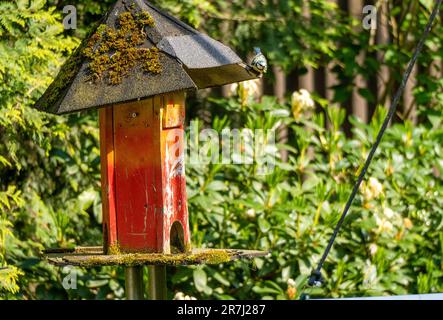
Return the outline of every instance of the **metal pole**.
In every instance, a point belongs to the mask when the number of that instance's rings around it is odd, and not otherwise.
[[[143,267],[127,267],[125,270],[125,280],[126,294],[127,300],[143,300],[144,298],[143,272]]]
[[[166,266],[148,266],[148,270],[149,292],[149,299],[154,300],[167,300],[166,272]]]

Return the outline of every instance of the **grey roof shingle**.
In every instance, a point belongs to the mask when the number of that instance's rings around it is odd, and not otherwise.
[[[182,22],[158,9],[145,0],[119,0],[102,21],[108,26],[115,27],[119,14],[131,10],[147,11],[155,21],[155,26],[146,29],[146,41],[140,48],[151,48],[155,46],[160,50],[159,57],[162,68],[161,74],[154,74],[145,72],[140,68],[134,68],[129,75],[123,78],[121,83],[115,85],[109,84],[104,81],[92,81],[88,73],[89,61],[82,53],[89,40],[89,36],[85,39],[77,50],[65,64],[54,81],[36,104],[36,108],[50,113],[61,114],[73,112],[150,97],[155,95],[182,90],[193,90],[223,85],[258,78],[230,48],[204,34],[199,32]]]

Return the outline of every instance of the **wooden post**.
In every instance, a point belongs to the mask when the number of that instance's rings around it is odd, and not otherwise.
[[[166,266],[148,266],[148,276],[149,286],[148,284],[149,299],[154,300],[167,300],[166,272]]]
[[[144,296],[143,273],[143,267],[139,266],[137,267],[127,267],[125,270],[125,287],[127,300],[144,300]]]

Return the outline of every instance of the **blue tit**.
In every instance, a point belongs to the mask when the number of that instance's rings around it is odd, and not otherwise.
[[[255,56],[252,61],[250,65],[250,66],[253,70],[261,75],[267,72],[268,66],[267,60],[266,58],[261,51],[261,49],[259,48],[254,48],[255,54]]]

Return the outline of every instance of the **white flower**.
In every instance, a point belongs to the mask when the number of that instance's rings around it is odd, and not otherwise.
[[[231,95],[235,95],[238,93],[238,89],[242,87],[245,91],[251,95],[254,95],[258,93],[260,85],[260,79],[252,79],[254,80],[250,80],[239,83],[234,83],[230,85],[229,90]]]
[[[362,190],[364,197],[367,201],[378,198],[383,192],[383,185],[375,178],[371,177],[366,184],[362,184]]]
[[[242,84],[246,94],[249,97],[255,97],[259,94],[260,84],[260,80],[258,79],[253,79],[255,80],[251,80],[243,82]]]
[[[182,292],[177,292],[175,295],[173,300],[197,300],[196,298],[188,295],[186,295]]]
[[[312,99],[311,95],[307,90],[303,89],[300,90],[293,93],[291,101],[292,111],[295,119],[298,120],[304,112],[314,108],[315,104],[314,100]]]
[[[389,232],[393,230],[393,227],[392,223],[383,218],[378,218],[380,217],[376,216],[376,223],[378,227],[378,228],[377,232],[380,233],[385,232]]]
[[[369,186],[373,194],[374,198],[377,198],[383,191],[383,187],[381,183],[375,178],[371,177],[369,180]]]
[[[311,96],[311,95],[307,90],[303,89],[302,89],[297,92],[297,91],[294,92],[292,96],[292,104],[299,104],[303,106],[304,108],[302,109],[307,109],[315,107],[315,103]]]
[[[256,213],[254,209],[250,208],[252,209],[248,209],[246,212],[246,216],[250,218],[254,218],[256,217]]]
[[[296,282],[291,278],[290,277],[287,281],[287,286],[290,287],[296,287]]]
[[[367,262],[366,265],[366,269],[363,276],[363,284],[366,285],[370,285],[374,283],[376,281],[377,277],[377,269],[375,265],[373,265],[369,262]]]
[[[185,296],[183,292],[177,292],[174,297],[174,300],[185,300]]]
[[[234,83],[230,85],[229,86],[229,96],[233,96],[237,94],[237,92],[239,85],[238,83]]]
[[[396,214],[392,209],[388,208],[384,208],[384,212],[383,210],[384,216],[385,216],[389,219],[392,219]]]
[[[249,100],[258,98],[259,97],[260,89],[260,79],[253,79],[255,80],[251,80],[240,83],[236,83],[232,84],[229,88],[229,96],[233,96],[238,95],[243,105],[247,104]]]
[[[371,255],[375,255],[378,249],[378,247],[375,243],[371,243],[373,244],[370,244],[369,249]]]

